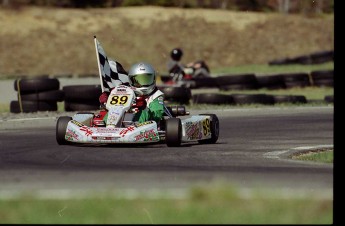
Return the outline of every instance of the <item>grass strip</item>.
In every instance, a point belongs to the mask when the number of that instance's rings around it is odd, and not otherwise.
[[[333,163],[334,158],[334,154],[333,150],[318,150],[316,151],[311,151],[306,153],[302,153],[294,156],[292,158],[297,160],[310,161],[325,163]]]
[[[0,215],[1,223],[8,224],[332,224],[333,218],[333,201],[328,199],[317,199],[310,197],[303,197],[287,199],[273,193],[268,197],[255,193],[251,199],[242,197],[234,188],[226,185],[214,186],[194,187],[184,199],[169,199],[165,198],[151,199],[144,196],[133,199],[126,199],[112,195],[100,196],[92,196],[82,199],[75,198],[61,200],[47,199],[37,199],[29,195],[14,199],[0,200]]]

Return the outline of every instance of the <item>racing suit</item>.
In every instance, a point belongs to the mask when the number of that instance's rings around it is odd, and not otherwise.
[[[163,92],[162,92],[156,88],[153,92],[153,93],[146,97],[143,98],[145,98],[146,106],[139,107],[139,112],[135,113],[133,121],[137,121],[140,123],[147,121],[152,120],[156,121],[157,123],[163,118],[164,110],[164,96]]]
[[[164,93],[162,92],[156,87],[150,95],[146,96],[137,97],[137,103],[132,107],[134,108],[136,113],[134,115],[133,121],[138,121],[136,122],[142,123],[147,121],[152,120],[156,121],[157,123],[163,118],[164,110]],[[109,95],[108,92],[103,92],[100,98],[100,100],[101,104],[106,102],[107,98],[104,98]],[[108,122],[107,121],[108,114],[106,114],[103,119],[104,122]]]

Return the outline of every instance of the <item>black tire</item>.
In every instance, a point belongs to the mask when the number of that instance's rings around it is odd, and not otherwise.
[[[11,101],[10,106],[10,112],[13,113],[18,113],[22,112],[27,113],[41,111],[57,111],[58,107],[56,102],[40,101],[21,101],[22,109],[21,109],[19,101]]]
[[[332,79],[327,79],[321,80],[322,79],[313,81],[313,85],[319,87],[334,87],[334,80]]]
[[[312,71],[310,74],[312,82],[312,83],[314,86],[327,87],[334,87],[334,70],[320,70],[318,71]]]
[[[18,80],[18,79],[14,81],[14,87],[15,91],[26,92],[36,92],[54,90],[58,90],[60,85],[59,80],[55,78],[34,78],[30,79],[22,79]]]
[[[218,87],[217,79],[213,77],[197,77],[193,79],[195,82],[195,87],[192,88],[199,88],[204,87],[209,88]]]
[[[182,128],[181,119],[179,118],[169,118],[165,120],[165,141],[167,146],[170,147],[177,147],[181,145],[182,135]]]
[[[217,142],[219,135],[219,121],[218,117],[214,114],[199,114],[202,115],[209,115],[211,118],[210,126],[211,134],[211,138],[209,139],[201,140],[197,141],[201,144],[213,144]]]
[[[49,91],[46,91],[34,93],[28,94],[21,94],[20,96],[21,100],[30,101],[63,101],[64,99],[64,92],[61,90],[53,90]]]
[[[191,89],[186,87],[172,87],[166,86],[168,87],[159,87],[160,90],[164,93],[164,97],[166,101],[172,102],[176,102],[182,104],[188,104],[190,100],[192,95],[191,93]]]
[[[79,103],[75,102],[65,101],[64,103],[64,107],[65,111],[86,111],[99,110],[100,108],[100,103],[98,102],[90,103],[92,102]]]
[[[311,84],[308,73],[291,73],[287,74],[282,74],[284,79],[284,81],[286,88],[299,87],[303,87],[310,86]]]
[[[317,80],[321,79],[319,80],[330,79],[334,79],[334,70],[316,70],[318,71],[313,71],[309,74],[311,74],[311,78],[314,80]]]
[[[307,103],[307,100],[305,96],[301,95],[274,95],[273,98],[275,103]]]
[[[266,75],[256,76],[257,81],[258,83],[258,87],[260,88],[275,89],[284,89],[286,88],[283,76],[281,74],[278,74],[274,75]]]
[[[292,58],[291,57],[288,61],[289,64],[302,64],[304,65],[311,64],[311,59],[309,55],[304,55],[306,56],[300,56]]]
[[[194,94],[192,97],[193,103],[198,104],[230,104],[234,103],[232,96],[224,94],[208,93],[202,93],[198,94]]]
[[[56,139],[58,144],[61,145],[65,145],[71,143],[65,139],[66,130],[67,128],[68,122],[72,120],[72,117],[66,116],[62,116],[58,118],[56,125]]]
[[[324,97],[324,101],[328,103],[334,103],[334,95],[327,95]]]
[[[99,85],[71,85],[69,86],[64,86],[63,89],[65,96],[65,101],[78,102],[84,103],[85,101],[92,102],[98,102],[99,104],[99,97],[102,93],[101,86]]]
[[[255,74],[242,74],[238,75],[225,75],[216,77],[219,89],[224,90],[236,90],[253,89],[257,89],[258,85]]]
[[[240,74],[238,75],[224,75],[216,77],[216,78],[218,85],[219,86],[223,86],[237,84],[256,84],[257,82],[255,74]]]
[[[327,62],[334,61],[334,51],[332,50],[328,51],[324,51],[316,52],[312,54],[310,54],[310,56],[312,64],[318,64]]]
[[[274,99],[272,95],[260,94],[231,94],[232,98],[233,97],[235,105],[236,104],[261,104],[270,105],[274,104]]]

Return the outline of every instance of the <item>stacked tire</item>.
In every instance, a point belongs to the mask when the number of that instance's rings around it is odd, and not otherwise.
[[[228,90],[244,90],[248,89],[249,90],[258,89],[258,83],[255,74],[240,74],[238,75],[227,75],[219,76],[216,78],[219,89],[227,91]]]
[[[334,87],[334,70],[319,70],[317,71],[313,71],[310,73],[311,77],[312,84],[313,86],[324,87]]]
[[[101,86],[99,85],[71,85],[67,86],[64,86],[63,89],[65,95],[65,99],[64,106],[65,111],[80,111],[97,110],[100,108],[99,97],[102,93]]]
[[[218,83],[216,78],[214,77],[199,77],[201,78],[196,78],[192,79],[195,81],[195,87],[192,88],[218,88]]]
[[[164,93],[165,101],[166,104],[171,104],[175,103],[182,104],[189,104],[190,100],[192,96],[191,89],[187,87],[183,87],[165,86],[161,86],[157,88],[162,91]]]
[[[193,94],[192,99],[194,104],[201,104],[224,105],[236,105],[255,104],[270,105],[284,103],[296,103],[294,104],[303,103],[307,103],[306,97],[302,95],[279,95],[257,94],[230,94],[208,93],[201,93],[197,94]]]
[[[308,73],[289,73],[285,74],[282,74],[282,76],[283,76],[286,88],[301,87],[306,87],[311,85],[310,79]]]
[[[11,101],[10,106],[10,112],[15,113],[19,113],[23,112],[25,113],[41,111],[57,111],[58,107],[56,103],[64,100],[64,92],[61,90],[59,90],[60,83],[59,83],[58,79],[54,78],[42,77],[44,78],[38,78],[18,79],[14,81],[14,88],[17,93],[18,101]]]
[[[277,74],[273,75],[264,75],[256,76],[256,78],[259,88],[265,88],[270,90],[279,89],[285,89],[286,87],[284,78],[282,74]]]
[[[194,104],[211,104],[215,105],[230,104],[234,104],[234,101],[232,96],[231,95],[215,93],[200,93],[198,94],[194,94],[192,95],[192,99]]]
[[[291,58],[285,58],[269,61],[269,65],[280,65],[299,64],[305,65],[310,64],[320,64],[322,63],[334,61],[334,51],[332,50],[325,50],[327,51],[323,51],[315,52],[311,54],[298,56]]]

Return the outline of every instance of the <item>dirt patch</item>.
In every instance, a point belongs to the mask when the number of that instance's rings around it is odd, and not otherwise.
[[[93,38],[96,34],[109,57],[118,60],[127,69],[135,62],[144,60],[153,64],[159,72],[165,73],[170,50],[177,46],[183,48],[185,52],[183,61],[187,62],[199,59],[207,60],[212,72],[212,68],[227,67],[248,64],[264,64],[274,59],[296,56],[326,50],[334,50],[334,15],[322,15],[315,17],[308,17],[301,15],[286,15],[270,13],[237,12],[221,10],[187,9],[152,7],[127,7],[104,9],[67,9],[35,8],[23,8],[17,11],[0,9],[0,75],[17,74],[29,75],[44,74],[57,74],[70,73],[74,74],[93,73],[98,74]]]

